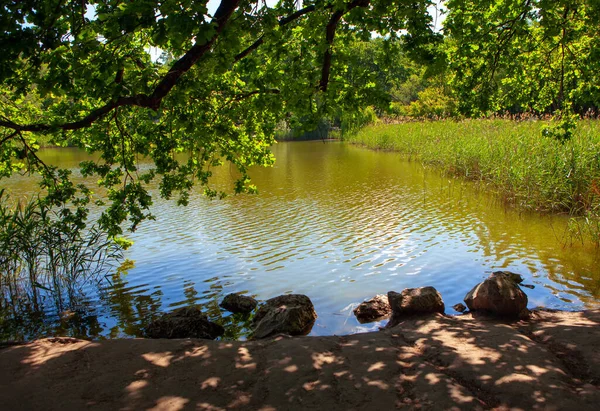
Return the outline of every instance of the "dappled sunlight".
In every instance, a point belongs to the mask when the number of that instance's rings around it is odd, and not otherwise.
[[[327,384],[323,384],[320,380],[315,380],[317,381],[308,382],[303,384],[302,387],[305,391],[319,390],[323,390],[331,388],[331,386]]]
[[[87,348],[97,346],[97,344],[91,342],[65,337],[58,337],[56,338],[50,338],[39,340],[35,347],[29,356],[23,360],[23,364],[24,364],[34,367],[40,366],[54,359],[61,357],[62,355],[75,349]]]
[[[200,346],[193,347],[191,350],[186,351],[184,356],[193,358],[194,357],[199,357],[203,359],[207,359],[211,357],[208,346],[204,345]]]
[[[560,409],[594,410],[600,399],[600,357],[596,348],[600,333],[600,315],[586,313],[556,314],[539,312],[529,321],[510,322],[466,316],[456,317],[434,316],[407,319],[395,328],[379,332],[337,337],[283,337],[249,342],[226,342],[199,340],[111,340],[95,342],[68,340],[62,343],[44,340],[31,344],[0,349],[1,380],[0,401],[6,409],[51,409],[56,400],[62,408],[79,409],[98,405],[111,409],[227,410],[348,409],[389,409],[394,406],[430,409],[481,409],[498,408],[531,409],[553,407]],[[24,399],[25,403],[15,403],[15,398]]]
[[[128,393],[129,398],[134,399],[140,399],[143,394],[142,390],[148,386],[149,382],[145,380],[136,380],[138,381],[134,381],[128,385],[125,389]]]
[[[429,373],[424,376],[424,378],[427,380],[430,385],[434,385],[438,384],[441,380],[439,376],[435,373]]]
[[[506,375],[495,381],[493,385],[499,386],[504,384],[517,383],[531,383],[535,381],[535,378],[524,374],[512,373],[513,374]]]
[[[380,380],[369,380],[368,378],[364,377],[363,376],[363,381],[369,386],[375,387],[380,389],[383,390],[387,390],[390,388],[388,384]]]
[[[380,361],[376,363],[371,365],[368,369],[367,372],[370,372],[382,370],[386,365],[382,362]]]
[[[141,355],[145,360],[156,366],[163,367],[167,367],[171,364],[171,360],[175,357],[169,352],[165,352],[163,353],[148,353]]]
[[[217,407],[209,403],[203,402],[196,404],[196,409],[204,411],[223,411],[226,409],[219,407]]]
[[[252,357],[247,347],[240,347],[238,350],[238,355],[236,364],[236,368],[255,370],[256,368],[256,363],[254,362]]]
[[[344,361],[340,358],[336,357],[333,353],[329,352],[322,353],[316,353],[312,355],[313,361],[313,367],[318,370],[322,369],[324,365],[330,365],[336,363],[340,363]]]
[[[237,398],[227,404],[227,409],[236,408],[243,408],[248,405],[251,401],[251,396],[247,394],[240,393],[237,397]]]
[[[204,390],[210,388],[214,389],[218,387],[220,382],[221,382],[221,378],[217,377],[209,377],[201,383],[201,389]]]
[[[149,409],[149,411],[176,411],[183,410],[187,403],[189,403],[189,399],[173,396],[167,396],[158,399],[155,406]]]

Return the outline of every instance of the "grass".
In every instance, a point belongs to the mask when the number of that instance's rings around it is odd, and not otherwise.
[[[74,305],[78,298],[84,282],[100,278],[112,270],[114,262],[122,259],[122,249],[102,231],[94,227],[88,229],[63,221],[61,210],[51,208],[36,197],[15,203],[4,194],[4,190],[0,190],[0,337],[3,337],[4,323],[8,317],[17,320],[27,313],[41,313],[51,304],[59,312]]]
[[[595,238],[596,245],[600,242],[600,120],[579,120],[572,140],[562,143],[551,137],[544,136],[542,131],[549,121],[517,121],[501,119],[480,120],[413,122],[397,124],[372,124],[344,139],[352,143],[363,145],[370,148],[397,151],[415,160],[438,167],[447,174],[475,181],[500,195],[506,202],[521,208],[546,212],[558,212],[582,217],[574,222],[578,232],[586,231]]]

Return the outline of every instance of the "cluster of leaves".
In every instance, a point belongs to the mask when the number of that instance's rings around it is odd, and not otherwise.
[[[208,10],[207,1],[177,0],[85,0],[77,3],[65,0],[14,0],[0,8],[2,54],[0,58],[0,171],[3,178],[21,170],[40,173],[49,196],[57,206],[71,203],[77,209],[90,199],[89,187],[72,185],[69,173],[44,164],[36,154],[42,138],[61,146],[68,142],[100,155],[100,161],[82,163],[82,174],[97,176],[107,201],[99,223],[111,235],[121,234],[125,220],[133,230],[143,220],[151,217],[149,184],[157,181],[160,195],[187,205],[191,188],[200,185],[210,197],[226,195],[210,187],[211,168],[230,161],[240,173],[233,192],[255,192],[247,171],[254,165],[271,165],[274,160],[268,148],[272,144],[276,124],[293,113],[296,118],[317,119],[365,106],[382,97],[373,87],[377,82],[369,66],[357,64],[356,50],[376,32],[383,36],[381,50],[375,55],[361,54],[376,64],[401,42],[416,56],[429,56],[430,44],[436,38],[427,9],[430,0],[307,0],[302,2],[282,0],[271,8],[262,1],[222,0],[214,12]],[[138,161],[143,158],[152,162],[152,168],[141,170]],[[160,49],[164,58],[155,61],[148,50]]]
[[[451,85],[460,102],[460,109],[466,115],[476,115],[506,111],[513,112],[553,113],[558,110],[582,114],[600,105],[600,54],[600,41],[597,28],[600,15],[600,2],[591,0],[516,0],[476,1],[450,0],[445,3],[449,11],[444,24]]]

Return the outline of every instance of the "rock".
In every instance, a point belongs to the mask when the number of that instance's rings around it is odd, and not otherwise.
[[[531,318],[531,312],[526,308],[525,308],[518,314],[518,318],[521,320],[527,320]]]
[[[376,296],[359,304],[353,311],[359,322],[364,323],[375,321],[375,320],[388,317],[391,313],[391,309],[387,295],[376,295]]]
[[[445,307],[440,293],[433,287],[429,287],[412,288],[404,289],[400,294],[393,291],[388,292],[388,298],[392,311],[392,316],[386,327],[391,328],[398,324],[404,317],[417,314],[440,313],[444,314]]]
[[[523,277],[519,274],[508,271],[496,271],[492,273],[493,276],[502,275],[503,275],[512,281],[518,284],[520,284],[524,281]]]
[[[258,303],[254,298],[247,296],[233,293],[227,295],[221,303],[219,307],[225,308],[224,309],[233,313],[248,313],[252,311],[257,307]]]
[[[309,333],[317,317],[314,307],[311,301],[307,296],[299,294],[290,294],[288,295],[283,295],[267,300],[264,305],[259,308],[252,322],[253,336],[256,339],[264,338],[276,334],[280,333],[292,335],[305,335]]]
[[[464,300],[468,308],[472,311],[486,311],[497,315],[513,317],[522,317],[528,301],[526,294],[520,288],[514,277],[506,272],[500,271],[491,274],[488,278],[468,292]]]
[[[150,323],[145,330],[145,336],[148,338],[189,338],[214,339],[224,334],[223,327],[208,320],[207,316],[197,307],[182,307],[170,313],[165,314]]]
[[[468,308],[463,304],[461,303],[457,303],[459,304],[455,304],[452,308],[456,311],[462,313]]]

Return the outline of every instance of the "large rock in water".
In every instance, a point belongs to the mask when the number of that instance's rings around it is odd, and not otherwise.
[[[376,296],[359,304],[353,311],[359,322],[366,323],[388,317],[391,313],[391,309],[387,295],[376,295]]]
[[[518,284],[523,279],[520,275],[504,271],[498,271],[491,274],[487,279],[475,286],[472,290],[468,292],[464,300],[470,311],[484,311],[502,316],[517,317],[525,314],[528,301],[526,294],[522,291]]]
[[[232,293],[227,295],[219,306],[233,313],[248,313],[255,309],[258,303],[254,298],[247,296]]]
[[[445,308],[444,303],[440,294],[434,287],[428,286],[429,287],[411,288],[405,289],[400,293],[392,291],[388,292],[388,298],[392,311],[392,316],[386,327],[391,328],[398,324],[404,317],[417,314],[440,313],[444,314]]]
[[[299,294],[290,294],[288,295],[283,295],[267,300],[265,304],[258,310],[252,322],[253,336],[256,339],[264,338],[274,334],[305,335],[309,333],[317,317],[314,307],[311,301],[307,296]]]
[[[184,307],[163,315],[159,318],[151,322],[145,329],[145,336],[148,338],[166,338],[170,339],[177,338],[189,338],[214,339],[224,334],[223,327],[208,320],[207,316],[197,307]]]

